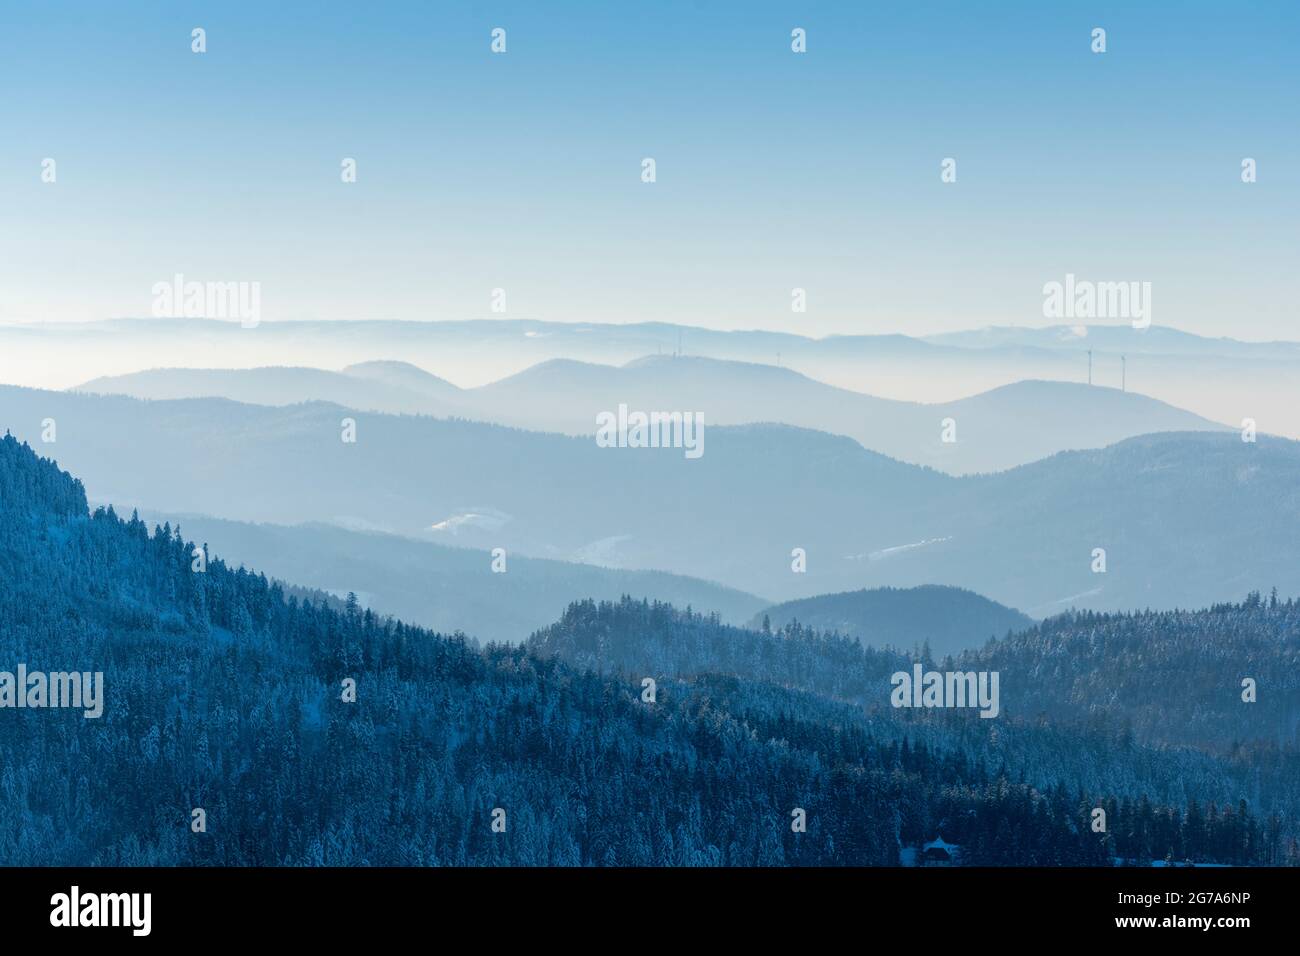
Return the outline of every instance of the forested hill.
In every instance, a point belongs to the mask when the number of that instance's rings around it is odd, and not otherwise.
[[[1299,602],[1252,597],[1242,604],[1172,614],[1065,615],[955,658],[923,661],[925,667],[1000,672],[1001,715],[984,721],[968,711],[895,709],[890,706],[891,674],[912,669],[913,659],[898,650],[865,648],[852,638],[814,631],[794,621],[774,631],[726,627],[715,618],[644,601],[576,602],[558,623],[531,636],[526,646],[535,653],[613,674],[701,680],[716,673],[802,691],[855,705],[873,733],[895,740],[908,739],[1010,769],[1016,777],[1044,789],[1059,785],[1121,793],[1129,799],[1200,805],[1248,799],[1257,812],[1278,813],[1278,827],[1295,837],[1300,816],[1300,752],[1296,735]],[[1255,703],[1242,701],[1242,675],[1254,675],[1259,695]]]
[[[776,604],[758,612],[748,626],[759,627],[766,618],[770,627],[780,628],[794,620],[816,630],[836,632],[854,637],[873,647],[891,646],[908,650],[925,643],[935,655],[941,656],[981,646],[988,638],[1031,627],[1034,620],[1018,611],[963,588],[938,585],[924,585],[911,588],[876,588],[822,595]]]
[[[1258,744],[1297,750],[1300,737],[1300,601],[1253,596],[1241,603],[1192,612],[1149,612],[1129,614],[1068,613],[948,659],[953,669],[1000,672],[1001,713],[1008,718],[1106,726],[1132,732],[1143,743],[1191,745],[1209,751],[1226,751],[1236,744]],[[889,706],[890,674],[913,666],[912,655],[890,648],[863,648],[852,638],[811,629],[796,620],[775,629],[744,629],[723,625],[717,618],[627,598],[620,602],[576,602],[558,623],[531,636],[527,646],[540,655],[554,654],[582,667],[661,676],[689,676],[713,671],[790,686],[875,709]],[[1243,678],[1255,680],[1256,702],[1243,701]],[[938,666],[937,654],[924,663]]]
[[[888,704],[890,674],[911,667],[911,659],[895,649],[862,647],[855,638],[811,630],[794,621],[774,631],[739,628],[722,624],[716,616],[678,610],[669,604],[625,599],[619,602],[585,600],[571,604],[559,622],[530,636],[525,646],[538,656],[557,656],[576,666],[606,672],[616,671],[665,678],[717,673],[774,683],[865,706]]]
[[[82,483],[58,468],[56,464],[39,460],[26,444],[20,444],[7,433],[0,443],[0,511],[12,516],[22,512],[58,519],[84,517],[87,512],[87,499]]]
[[[1239,744],[1262,744],[1297,750],[1300,746],[1300,600],[1279,600],[1275,591],[1269,598],[1253,592],[1242,603],[1217,605],[1205,610],[1128,613],[1069,612],[962,656],[962,667],[1002,670],[1004,698],[1020,713],[1057,719],[1113,713],[1128,722],[1139,739],[1222,751]],[[1255,702],[1243,701],[1246,678],[1254,682]]]
[[[105,704],[98,719],[74,709],[0,707],[0,864],[894,864],[901,848],[942,834],[964,847],[967,861],[1010,864],[1107,863],[1118,854],[1277,863],[1292,858],[1285,823],[1234,797],[1241,786],[1231,767],[1196,764],[1197,774],[1163,771],[1161,780],[1199,779],[1195,802],[1136,799],[1131,778],[1119,789],[1065,780],[1037,789],[971,747],[942,746],[923,721],[902,735],[899,722],[870,720],[859,708],[770,683],[716,676],[661,681],[655,701],[642,700],[640,679],[599,674],[516,647],[478,650],[464,642],[320,600],[298,598],[263,577],[209,555],[201,572],[178,529],[121,520],[110,508],[87,514],[80,484],[6,435],[0,442],[0,670],[103,671]],[[1112,811],[1110,833],[1090,833],[1086,814],[1100,802]],[[794,808],[807,811],[806,833],[790,828]],[[206,829],[193,831],[194,809],[205,811]],[[1124,758],[1146,769],[1159,754]]]

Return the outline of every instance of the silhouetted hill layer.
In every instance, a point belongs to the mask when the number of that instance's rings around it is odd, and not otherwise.
[[[953,474],[1004,470],[1063,450],[1098,448],[1129,437],[1159,431],[1221,429],[1208,420],[1141,395],[1070,382],[1024,381],[948,403],[924,404],[883,399],[826,385],[786,368],[695,357],[652,356],[618,367],[552,359],[508,378],[464,391],[403,362],[371,362],[334,372],[297,368],[264,368],[248,370],[160,369],[90,381],[79,388],[84,391],[157,399],[218,397],[273,406],[322,399],[360,410],[460,417],[532,429],[585,436],[595,434],[597,414],[625,404],[631,409],[699,412],[709,426],[776,422],[851,437],[870,450]],[[956,441],[942,441],[946,422],[951,422]]]
[[[1130,390],[1235,428],[1244,416],[1256,418],[1262,431],[1300,438],[1300,349],[1292,342],[1253,343],[1199,337],[1168,328],[1132,329],[1129,324],[977,331],[926,340],[900,335],[842,335],[819,338],[765,331],[723,331],[661,323],[605,324],[496,319],[469,321],[330,321],[264,322],[252,330],[237,323],[190,319],[122,319],[99,322],[0,327],[0,383],[66,388],[99,376],[127,374],[158,366],[244,368],[279,364],[336,369],[369,361],[403,359],[463,388],[487,384],[554,358],[617,366],[659,353],[786,367],[823,383],[859,393],[905,401],[948,402],[1026,380],[1086,383],[1091,349],[1094,383],[1114,389],[1125,379]]]

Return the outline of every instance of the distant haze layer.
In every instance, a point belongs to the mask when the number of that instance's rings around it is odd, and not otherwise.
[[[98,323],[0,327],[0,383],[67,389],[95,378],[159,368],[252,368],[275,365],[338,369],[368,361],[401,359],[463,388],[487,384],[553,358],[618,366],[647,356],[680,354],[788,367],[826,384],[882,398],[922,402],[950,402],[1022,380],[1089,381],[1089,349],[1093,384],[1131,390],[1234,428],[1252,418],[1259,431],[1300,438],[1300,346],[1290,342],[1252,343],[1196,337],[1170,328],[1135,330],[1128,326],[1064,326],[1045,329],[992,329],[925,339],[896,335],[813,338],[771,332],[724,332],[658,323],[631,325],[575,324],[513,320],[454,322],[265,322],[253,328],[206,320],[115,320]]]

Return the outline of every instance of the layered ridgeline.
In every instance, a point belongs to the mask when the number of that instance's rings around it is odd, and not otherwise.
[[[98,376],[134,373],[144,366],[247,368],[277,364],[336,369],[362,362],[400,357],[462,387],[486,384],[555,358],[619,365],[663,353],[788,367],[821,382],[862,393],[909,401],[951,401],[1025,380],[1086,382],[1091,349],[1094,383],[1115,388],[1122,386],[1210,419],[1236,426],[1244,415],[1258,418],[1261,430],[1300,438],[1300,345],[1288,342],[1253,343],[1200,337],[1157,326],[1137,330],[1128,325],[1073,325],[1036,329],[989,329],[923,339],[899,335],[840,335],[816,339],[795,334],[760,331],[722,331],[660,323],[609,324],[498,319],[461,322],[375,321],[263,322],[253,330],[231,322],[184,319],[130,320],[0,327],[0,382],[46,387],[69,388]]]
[[[965,588],[1039,618],[1073,605],[1101,609],[1192,607],[1242,598],[1255,587],[1300,591],[1300,443],[1263,436],[1251,444],[1234,433],[1182,432],[1137,437],[1096,451],[1067,452],[995,475],[955,478],[869,452],[850,439],[786,426],[704,427],[701,457],[690,459],[682,448],[599,448],[596,441],[463,421],[360,413],[320,402],[276,408],[211,399],[152,401],[0,387],[0,422],[36,444],[56,425],[57,441],[42,446],[83,478],[93,499],[169,513],[202,513],[232,520],[290,524],[317,522],[419,537],[440,543],[626,569],[661,570],[714,582],[775,601],[870,587],[942,584]]]
[[[892,588],[868,589],[824,595],[773,605],[757,613],[748,625],[752,629],[780,629],[796,621],[808,628],[851,636],[868,646],[910,649],[923,641],[932,654],[940,657],[980,646],[989,638],[1028,628],[1034,622],[1024,614],[969,591],[936,584],[904,589]]]
[[[651,356],[618,367],[554,359],[496,382],[465,390],[401,361],[361,363],[336,372],[302,368],[214,369],[158,369],[92,380],[80,386],[81,391],[156,399],[214,397],[279,406],[321,399],[364,411],[454,416],[519,427],[578,435],[594,435],[597,413],[625,404],[631,409],[671,409],[700,412],[708,426],[778,422],[851,437],[870,450],[953,474],[1003,470],[1066,450],[1102,447],[1136,435],[1162,431],[1211,430],[1221,426],[1143,395],[1073,382],[1023,381],[949,403],[927,404],[890,400],[830,386],[786,368],[691,357]],[[956,422],[958,442],[940,441],[944,420]]]
[[[197,572],[192,547],[171,527],[153,529],[104,509],[88,515],[83,487],[9,436],[0,442],[0,667],[104,673],[104,707],[98,719],[70,709],[0,707],[6,747],[0,749],[0,860],[12,864],[492,864],[896,863],[902,848],[942,834],[963,846],[970,863],[1108,863],[1116,854],[1275,862],[1286,859],[1282,824],[1229,799],[1230,767],[1197,755],[1136,751],[1123,760],[1149,775],[1151,762],[1183,760],[1184,782],[1198,789],[1194,808],[1155,806],[1122,790],[1063,783],[1041,790],[968,747],[942,747],[926,721],[905,722],[797,689],[729,675],[665,678],[653,703],[643,701],[641,680],[592,672],[517,647],[484,649],[334,602],[293,596],[259,574],[233,569],[213,554]],[[1085,826],[1090,806],[1112,808],[1111,832],[1103,838]],[[806,811],[806,833],[791,828],[795,807]],[[976,718],[954,721],[985,733]]]

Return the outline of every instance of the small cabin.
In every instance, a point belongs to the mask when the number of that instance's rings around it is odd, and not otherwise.
[[[919,863],[923,866],[951,866],[957,862],[959,854],[959,847],[945,842],[940,834],[936,839],[925,844],[921,849],[919,856]]]

